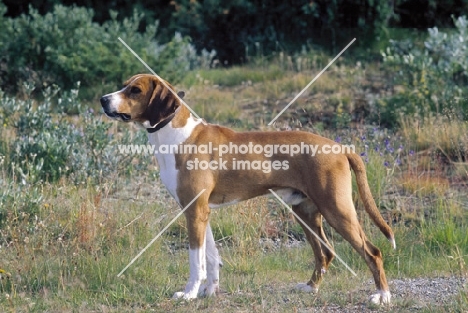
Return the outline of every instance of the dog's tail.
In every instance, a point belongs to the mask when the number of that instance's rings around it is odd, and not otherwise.
[[[394,249],[396,248],[396,245],[393,232],[389,225],[385,221],[381,215],[372,196],[367,180],[365,166],[362,160],[358,155],[354,153],[349,153],[347,157],[352,169],[355,172],[358,189],[362,202],[363,201],[365,209],[373,221],[378,227],[381,231],[391,243]]]

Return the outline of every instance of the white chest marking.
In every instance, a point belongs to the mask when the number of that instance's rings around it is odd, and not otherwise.
[[[201,123],[201,119],[194,119],[190,113],[190,115],[185,126],[181,128],[174,128],[172,125],[172,121],[164,127],[154,133],[149,133],[148,135],[149,143],[155,146],[155,151],[159,151],[159,147],[162,145],[178,145],[186,141],[190,136],[194,128]],[[177,194],[178,171],[176,168],[175,154],[155,153],[158,163],[160,171],[160,176],[161,180],[169,192],[180,205],[179,198]]]

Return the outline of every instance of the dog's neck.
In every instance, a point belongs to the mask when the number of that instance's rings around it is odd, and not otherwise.
[[[176,110],[166,118],[161,121],[153,126],[149,124],[148,126],[149,122],[145,122],[142,126],[146,129],[149,134],[157,132],[163,128],[171,122],[174,128],[180,128],[184,127],[189,119],[195,119],[194,118],[186,106],[177,99],[178,105]]]
[[[190,136],[195,128],[201,124],[203,119],[195,118],[185,106],[182,105],[177,108],[172,117],[170,116],[165,119],[156,125],[157,131],[150,131],[147,127],[148,134],[148,138],[151,144],[158,146],[165,145],[177,145],[186,141]],[[163,125],[162,126],[158,128],[159,125]]]
[[[176,112],[174,112],[168,117],[155,125],[155,127],[150,128],[146,128],[146,129],[149,134],[157,132],[159,130],[165,126],[172,121],[176,114]]]

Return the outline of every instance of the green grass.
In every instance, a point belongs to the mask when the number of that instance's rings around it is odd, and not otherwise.
[[[208,70],[199,70],[194,72],[190,72],[184,79],[182,82],[183,85],[189,86],[197,84],[210,85],[217,85],[225,87],[231,87],[245,84],[245,85],[264,82],[280,78],[285,74],[279,67],[271,66],[262,69],[236,66],[228,69],[223,68]]]

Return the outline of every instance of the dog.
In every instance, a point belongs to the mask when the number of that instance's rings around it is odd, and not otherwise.
[[[281,149],[292,145],[305,147],[309,145],[319,149],[340,150],[342,146],[332,140],[310,133],[299,131],[237,132],[222,126],[204,123],[202,119],[195,118],[169,83],[155,75],[139,74],[128,79],[121,90],[103,96],[100,100],[104,113],[110,118],[124,122],[134,122],[148,131],[149,142],[156,147],[182,146],[212,148],[209,152],[193,150],[189,153],[155,153],[159,165],[160,177],[169,192],[181,207],[186,207],[204,188],[205,190],[185,212],[189,241],[190,276],[184,291],[175,293],[174,298],[193,299],[199,296],[213,296],[219,291],[219,270],[221,261],[209,223],[210,209],[269,194],[271,189],[281,196],[306,225],[300,223],[315,254],[315,266],[311,279],[306,283],[297,284],[297,289],[307,292],[316,292],[334,256],[324,232],[322,224],[322,216],[363,257],[373,275],[377,292],[370,297],[371,301],[378,304],[390,303],[391,296],[384,271],[381,251],[369,241],[359,223],[352,197],[352,178],[351,169],[355,173],[359,194],[367,213],[395,248],[394,234],[381,215],[370,192],[364,163],[359,155],[351,152],[309,155],[305,153],[281,153]],[[269,154],[255,153],[251,148],[258,150],[267,146],[280,149]],[[311,234],[308,227],[320,237],[321,241]],[[227,152],[226,147],[234,148]]]

